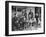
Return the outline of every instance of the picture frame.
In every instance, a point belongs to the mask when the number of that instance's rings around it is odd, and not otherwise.
[[[34,35],[34,34],[45,34],[45,3],[37,3],[37,2],[22,2],[22,1],[5,1],[5,34],[6,36],[18,36],[18,35]],[[33,23],[30,24],[31,25],[31,28],[28,28],[28,23],[29,23],[29,21],[32,22],[32,21],[29,20],[29,17],[31,17],[32,15],[33,19],[35,20],[36,19],[36,21],[37,23],[36,24],[34,23],[34,26]],[[23,23],[20,18],[22,17],[24,18],[22,15],[24,14],[22,14],[23,12],[26,12],[26,14],[24,16],[26,15],[26,17],[25,18],[27,18],[28,20],[26,20],[26,24],[24,20],[24,24]],[[17,23],[15,21],[12,21],[15,20],[15,19],[18,20],[18,15],[21,22],[22,22],[22,25],[18,26],[20,23]],[[38,18],[40,18],[41,19],[40,24],[38,22],[39,20]],[[38,15],[40,15],[40,16],[37,16],[37,11],[39,14]],[[39,29],[37,29],[38,25],[41,25],[39,26]],[[30,15],[28,15],[30,11]],[[14,17],[16,18],[14,19]],[[31,13],[31,12],[33,12]],[[24,25],[22,26],[22,25]],[[21,13],[20,12],[21,12]],[[33,13],[33,14],[32,13]],[[22,14],[22,15],[21,14]],[[17,17],[16,17],[17,16]],[[35,16],[36,16],[36,17]],[[27,17],[28,17],[28,18]],[[17,19],[16,19],[17,18]],[[35,18],[35,19],[34,18]],[[23,19],[22,19],[23,20]],[[32,19],[31,19],[32,20]],[[34,21],[33,21],[34,22]],[[28,22],[28,23],[27,22]],[[26,25],[27,24],[27,25]],[[38,25],[37,25],[38,24]],[[26,28],[27,27],[27,28]],[[36,28],[35,28],[36,27]]]

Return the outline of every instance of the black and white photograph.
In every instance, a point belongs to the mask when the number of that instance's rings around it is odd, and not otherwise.
[[[25,6],[12,6],[12,31],[16,31],[29,30],[34,30],[38,28],[41,28],[41,7],[37,7]]]
[[[22,34],[40,34],[45,32],[44,29],[45,24],[44,23],[45,20],[43,19],[45,18],[44,15],[44,3],[33,3],[29,2],[31,3],[27,2],[26,3],[22,2],[17,2],[13,1],[15,2],[6,2],[6,8],[7,10],[5,11],[9,14],[6,15],[7,19],[6,23],[7,22],[8,22],[6,26],[7,26],[6,30],[7,29],[6,33],[7,35],[11,35]],[[8,3],[8,4],[7,5],[7,3]],[[8,31],[8,34],[7,33]]]

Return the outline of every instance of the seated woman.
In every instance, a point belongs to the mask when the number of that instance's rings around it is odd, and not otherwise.
[[[37,22],[35,17],[33,17],[33,12],[30,11],[28,15],[29,19],[29,24],[30,22],[29,26],[33,26],[37,25]]]
[[[36,18],[33,17],[33,12],[29,12],[28,16],[29,20],[29,22],[32,22],[30,23],[35,22],[36,22]]]

